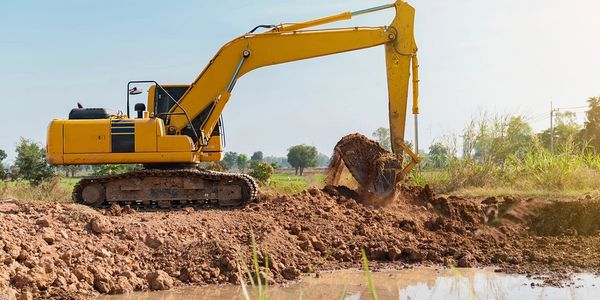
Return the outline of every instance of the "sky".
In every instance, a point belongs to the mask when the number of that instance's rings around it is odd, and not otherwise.
[[[126,83],[131,80],[155,80],[162,84],[187,84],[194,80],[222,45],[258,25],[309,20],[345,11],[352,11],[387,3],[373,0],[326,1],[306,0],[280,1],[271,0],[235,1],[158,1],[112,0],[94,1],[64,0],[56,1],[9,0],[0,2],[0,86],[3,111],[0,132],[0,148],[7,151],[10,161],[14,160],[14,148],[20,136],[45,144],[47,124],[54,118],[66,118],[70,109],[80,102],[87,107],[105,107],[115,111],[125,111]],[[444,135],[459,133],[468,121],[484,112],[525,115],[537,131],[549,126],[550,101],[557,107],[585,107],[587,98],[600,95],[600,17],[600,1],[592,0],[509,0],[493,1],[471,0],[411,0],[416,10],[416,39],[419,47],[421,84],[420,148],[424,149]],[[260,150],[267,155],[285,156],[288,147],[298,144],[312,144],[327,155],[342,136],[354,132],[370,135],[376,128],[388,125],[386,79],[383,46],[370,49],[258,69],[240,78],[224,113],[228,151],[250,153]],[[389,25],[394,13],[388,10],[329,25],[333,27],[374,26]],[[407,140],[413,140],[412,116],[408,116]],[[578,109],[580,121],[584,110]]]

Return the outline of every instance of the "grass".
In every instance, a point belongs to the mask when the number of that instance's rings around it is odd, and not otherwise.
[[[459,194],[467,196],[481,196],[516,195],[527,197],[569,198],[600,192],[600,155],[573,150],[565,150],[554,155],[544,148],[533,148],[522,154],[509,156],[502,164],[489,161],[482,162],[464,159],[454,159],[445,168],[437,170],[416,171],[411,174],[413,183],[419,185],[429,184],[436,192],[446,194]]]
[[[558,200],[571,199],[581,197],[584,195],[600,196],[600,190],[576,190],[578,189],[569,190],[553,191],[533,189],[532,190],[516,189],[508,187],[495,187],[479,188],[476,187],[472,188],[461,188],[451,193],[454,195],[460,196],[468,198],[476,197],[505,196],[517,196],[523,198],[534,198],[552,200]]]
[[[366,279],[370,295],[371,295],[371,299],[375,300],[379,299],[378,298],[373,282],[368,265],[368,260],[364,249],[362,249],[361,254],[363,269]]]
[[[242,294],[245,300],[249,300],[251,299],[247,284],[242,275],[242,271],[239,266],[240,265],[244,265],[244,270],[251,285],[257,296],[257,298],[255,299],[264,300],[268,299],[268,288],[269,266],[269,260],[268,255],[265,255],[265,274],[264,283],[261,277],[261,268],[258,259],[258,248],[255,237],[254,232],[250,231],[251,239],[252,261],[251,261],[253,270],[252,270],[245,264],[245,260],[240,258],[240,262],[238,263],[238,273],[242,288]],[[255,276],[253,276],[253,272]]]
[[[242,292],[243,299],[248,300],[253,299],[249,290],[248,281],[253,291],[252,295],[256,295],[256,299],[261,300],[267,300],[268,298],[269,259],[268,253],[264,255],[264,267],[261,268],[258,257],[258,251],[259,251],[254,232],[251,229],[250,233],[251,241],[251,267],[248,267],[245,260],[240,252],[238,252],[238,262],[237,266]],[[363,248],[361,251],[361,261],[371,299],[377,300],[378,298],[374,284],[369,267],[366,253]],[[344,299],[346,295],[346,286],[341,295],[341,299]],[[263,280],[261,274],[265,274]],[[260,272],[262,268],[265,272]],[[299,298],[302,299],[302,294]]]
[[[325,182],[326,175],[322,173],[309,173],[302,176],[295,175],[286,173],[275,173],[272,177],[268,186],[271,189],[277,192],[288,194],[294,194],[302,191],[310,187],[317,187],[319,188],[324,186]]]
[[[67,202],[71,201],[72,186],[70,182],[64,183],[58,176],[50,180],[42,183],[36,186],[32,185],[25,181],[6,181],[0,182],[0,198],[14,198],[22,200],[47,201],[58,202]]]
[[[461,186],[454,186],[450,187],[448,184],[447,174],[439,170],[433,171],[425,171],[415,172],[412,174],[411,183],[416,185],[423,186],[428,183],[437,193],[455,195],[465,197],[479,197],[502,196],[510,195],[525,198],[542,198],[552,200],[572,199],[586,195],[596,196],[600,196],[600,186],[596,187],[578,188],[551,189],[536,187],[524,188],[521,186],[496,183],[488,183],[480,186],[471,184],[465,184]]]
[[[61,183],[63,187],[71,189],[75,186],[75,184],[81,180],[81,178],[79,177],[61,177]]]

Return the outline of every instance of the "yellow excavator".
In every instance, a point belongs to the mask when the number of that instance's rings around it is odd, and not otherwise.
[[[80,104],[71,111],[67,120],[55,119],[49,124],[47,142],[47,161],[53,165],[142,164],[144,169],[117,175],[85,178],[74,187],[73,198],[75,202],[95,207],[109,205],[113,203],[166,208],[176,205],[215,203],[221,206],[238,206],[254,200],[257,194],[257,185],[249,175],[200,170],[196,167],[199,162],[217,162],[223,159],[223,124],[221,115],[239,78],[256,68],[384,45],[389,99],[389,117],[393,156],[382,155],[382,149],[359,138],[345,138],[334,149],[334,162],[343,163],[362,186],[371,193],[381,196],[389,195],[401,179],[419,162],[419,158],[404,142],[409,87],[412,70],[413,112],[417,123],[418,103],[417,47],[414,38],[414,8],[404,1],[399,0],[395,3],[357,11],[343,13],[300,23],[287,23],[275,25],[261,25],[224,45],[195,80],[190,84],[162,85],[154,81],[130,81],[127,86],[127,113],[111,114],[103,108],[85,108]],[[392,8],[397,12],[390,26],[317,29],[311,28],[338,21],[347,20],[359,15]],[[147,104],[135,103],[136,116],[130,116],[130,95],[142,93],[138,85],[149,85]],[[410,157],[410,162],[402,164],[403,155]]]

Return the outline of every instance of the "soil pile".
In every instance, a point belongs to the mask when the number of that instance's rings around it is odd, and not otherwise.
[[[552,236],[563,235],[598,235],[600,232],[600,201],[589,198],[581,200],[558,202],[547,206],[540,210],[539,214],[537,215],[532,223],[532,228],[537,233],[541,235],[548,235]]]
[[[250,265],[252,233],[256,239],[259,263],[269,262],[270,270],[257,275],[274,282],[299,279],[301,273],[360,266],[360,250],[364,248],[374,268],[402,268],[414,265],[439,265],[464,267],[497,266],[508,271],[532,274],[565,274],[572,271],[598,271],[600,267],[600,235],[577,229],[577,235],[540,235],[531,224],[545,222],[545,218],[561,219],[564,210],[556,208],[554,212],[545,212],[554,205],[542,201],[511,198],[470,199],[436,196],[427,188],[403,188],[401,197],[388,207],[373,208],[357,203],[355,192],[346,188],[329,186],[322,190],[311,189],[292,196],[261,194],[260,201],[241,209],[231,210],[186,208],[169,212],[138,212],[116,206],[107,211],[97,211],[80,205],[8,200],[0,202],[0,292],[23,298],[88,298],[100,293],[124,293],[135,290],[160,290],[188,284],[239,283],[238,266]]]

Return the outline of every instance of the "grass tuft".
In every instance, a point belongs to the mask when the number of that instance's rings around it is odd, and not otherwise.
[[[362,261],[364,273],[367,281],[368,287],[371,297],[371,299],[375,300],[379,299],[378,298],[373,282],[371,274],[369,270],[367,257],[364,249],[363,248],[361,253],[362,257]]]
[[[251,298],[246,281],[242,275],[242,270],[239,265],[243,266],[244,270],[252,288],[256,293],[257,299],[262,300],[268,299],[268,289],[269,267],[269,260],[268,255],[265,255],[265,264],[264,268],[265,270],[264,283],[261,277],[261,269],[258,258],[258,248],[255,237],[254,232],[251,230],[251,251],[252,249],[251,258],[252,270],[247,265],[241,254],[239,254],[238,273],[242,288],[242,295],[245,300],[250,300]]]

